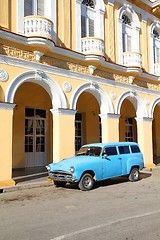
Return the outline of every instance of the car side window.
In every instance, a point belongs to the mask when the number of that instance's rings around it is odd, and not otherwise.
[[[131,145],[131,149],[132,153],[136,153],[140,152],[140,150],[138,146],[136,145]]]
[[[129,154],[130,153],[129,146],[119,146],[118,149],[119,149],[119,153],[122,154]]]
[[[108,147],[106,148],[105,148],[102,155],[104,156],[107,155],[108,156],[117,155],[117,151],[116,147]]]

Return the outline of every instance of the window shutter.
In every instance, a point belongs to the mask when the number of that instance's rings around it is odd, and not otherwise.
[[[156,56],[157,60],[156,58],[158,64],[160,64],[160,48],[155,49],[157,50],[156,52],[157,54],[157,58]]]
[[[89,37],[94,37],[94,20],[90,19],[89,20]]]
[[[127,51],[130,52],[131,52],[131,36],[127,35]]]
[[[32,11],[33,9],[33,5],[32,0],[24,0],[24,16],[28,16],[33,15],[33,11]]]
[[[125,33],[122,33],[122,43],[123,47],[122,45],[123,49],[123,52],[126,52],[125,39]]]
[[[83,37],[81,38],[86,37],[86,18],[83,16],[81,16],[81,37]]]
[[[44,16],[44,0],[37,0],[37,15]]]

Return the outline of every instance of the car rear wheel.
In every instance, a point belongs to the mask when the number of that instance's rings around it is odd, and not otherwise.
[[[129,176],[129,180],[133,182],[138,181],[140,177],[140,173],[138,168],[132,168],[132,169]]]
[[[66,182],[58,181],[54,181],[55,186],[58,187],[64,187],[66,184]]]
[[[94,182],[93,177],[88,173],[87,173],[82,176],[78,186],[79,186],[79,188],[83,191],[87,191],[92,189]]]

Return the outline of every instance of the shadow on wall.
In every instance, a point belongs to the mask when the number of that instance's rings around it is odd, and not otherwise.
[[[5,95],[3,90],[1,86],[0,87],[0,102],[4,102]]]

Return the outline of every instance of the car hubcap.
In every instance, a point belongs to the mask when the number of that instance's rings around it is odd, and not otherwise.
[[[85,177],[84,181],[83,182],[85,187],[87,188],[91,186],[92,184],[92,182],[90,178],[89,177]]]
[[[136,170],[133,172],[133,176],[135,180],[138,179],[138,172]]]

